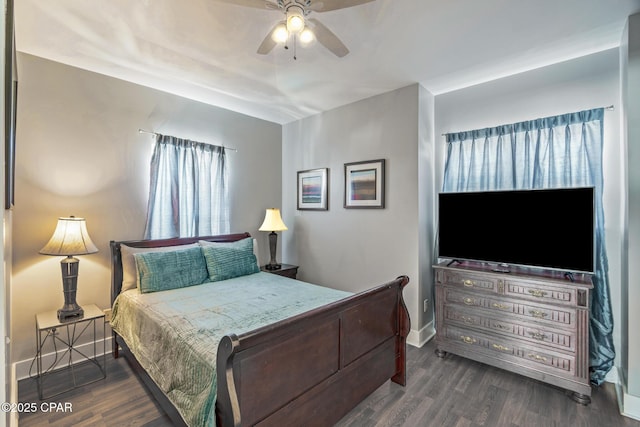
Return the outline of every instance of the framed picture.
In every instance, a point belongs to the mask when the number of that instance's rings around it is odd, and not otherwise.
[[[4,97],[4,119],[5,125],[4,146],[5,162],[4,167],[5,189],[5,209],[10,209],[14,206],[15,150],[16,124],[17,98],[17,91],[18,87],[16,67],[14,31],[14,23],[13,0],[6,1],[5,18],[5,43]]]
[[[328,168],[322,168],[320,169],[315,169],[302,171],[298,171],[297,176],[298,185],[297,188],[297,210],[328,210]]]
[[[348,163],[344,165],[345,182],[344,197],[344,208],[385,208],[385,159],[376,160]]]

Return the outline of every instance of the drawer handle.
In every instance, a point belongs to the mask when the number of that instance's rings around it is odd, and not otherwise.
[[[545,297],[548,293],[545,291],[543,291],[535,289],[531,289],[527,291],[533,296],[536,297]]]
[[[469,324],[473,324],[474,322],[474,320],[473,319],[468,317],[462,316],[461,319],[462,319],[464,323]]]
[[[542,311],[536,310],[530,310],[529,313],[534,317],[543,319],[544,317],[548,316],[548,313]]]
[[[460,336],[460,337],[464,343],[468,344],[472,344],[477,343],[477,340],[471,337],[467,336]]]
[[[472,287],[476,284],[471,280],[467,279],[463,281],[463,285],[466,287]]]
[[[509,351],[511,350],[507,347],[500,345],[496,344],[492,344],[492,347],[495,349],[502,351]]]
[[[465,298],[464,297],[463,301],[465,305],[474,305],[475,301],[473,298],[467,298],[469,297]]]
[[[504,304],[498,303],[494,303],[493,302],[492,307],[500,309],[505,309],[509,308],[509,306]]]
[[[532,331],[528,333],[532,336],[531,337],[537,340],[543,340],[547,337],[545,334],[537,332],[532,332]]]
[[[542,356],[540,356],[536,354],[529,354],[528,357],[537,361],[541,361],[546,362],[547,360],[547,358]]]

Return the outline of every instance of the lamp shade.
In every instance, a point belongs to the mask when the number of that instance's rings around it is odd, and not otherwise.
[[[267,208],[263,224],[260,226],[259,231],[283,231],[288,229],[284,223],[282,219],[280,214],[280,210],[276,208]]]
[[[57,256],[62,255],[67,256],[88,254],[98,252],[97,248],[92,241],[87,231],[85,218],[68,217],[60,217],[53,235],[46,245],[39,251],[40,254]]]

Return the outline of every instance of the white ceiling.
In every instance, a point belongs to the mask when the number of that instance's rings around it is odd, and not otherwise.
[[[292,51],[277,47],[266,57],[255,52],[266,34],[282,16],[278,11],[256,9],[208,0],[16,0],[16,50],[158,89],[277,123],[285,123],[417,82],[436,95],[486,81],[619,46],[627,16],[640,11],[640,0],[380,0],[347,9],[312,14],[341,38],[351,51],[345,58],[337,58],[319,44],[297,49],[297,60],[293,59]]]

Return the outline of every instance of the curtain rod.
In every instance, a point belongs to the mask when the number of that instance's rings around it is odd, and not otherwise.
[[[610,105],[605,107],[600,107],[602,108],[606,111],[614,111],[614,105]],[[441,136],[445,136],[451,133],[458,133],[456,132],[450,132],[448,133],[442,133]]]
[[[237,152],[238,150],[234,148],[230,148],[223,145],[222,146],[214,144],[207,143],[203,143],[205,144],[220,147],[224,148],[226,150]],[[159,134],[158,133],[141,129],[139,127],[138,131],[139,133],[143,133],[152,135],[156,136]]]

